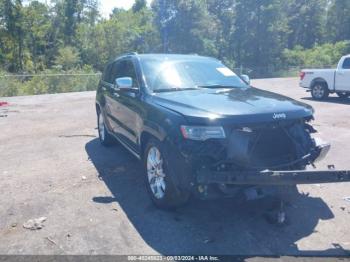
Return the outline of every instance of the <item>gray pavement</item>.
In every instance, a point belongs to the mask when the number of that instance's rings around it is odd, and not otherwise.
[[[267,203],[258,201],[246,203],[230,199],[207,201],[192,200],[187,206],[174,212],[158,211],[152,204],[146,192],[140,163],[120,145],[109,148],[100,146],[97,136],[94,103],[94,92],[75,93],[6,98],[0,100],[9,102],[9,106],[0,108],[0,193],[0,254],[186,254],[297,255],[343,255],[350,251],[350,203],[342,199],[350,194],[350,183],[297,186],[299,190],[292,195],[292,202],[287,208],[289,217],[288,225],[281,227],[268,223],[263,216]],[[324,139],[331,142],[332,148],[328,156],[317,168],[324,168],[329,164],[335,164],[338,169],[350,169],[350,101],[332,97],[323,102],[310,101],[310,94],[298,86],[298,80],[294,78],[254,80],[253,85],[288,96],[313,105],[316,111],[314,125]],[[22,224],[31,218],[48,217],[41,230],[33,231],[23,228]]]

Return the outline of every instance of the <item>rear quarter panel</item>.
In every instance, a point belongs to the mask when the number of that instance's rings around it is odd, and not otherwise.
[[[314,81],[319,80],[317,79],[323,80],[327,83],[329,91],[330,90],[334,90],[334,81],[335,69],[305,69],[301,72],[305,72],[305,76],[303,80],[300,81],[300,86],[306,88],[311,88],[314,82]]]

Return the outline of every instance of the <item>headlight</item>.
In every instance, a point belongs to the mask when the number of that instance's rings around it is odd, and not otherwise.
[[[184,138],[188,139],[197,140],[203,141],[212,138],[226,138],[225,133],[223,127],[219,126],[185,126],[181,125],[181,131],[184,137]]]

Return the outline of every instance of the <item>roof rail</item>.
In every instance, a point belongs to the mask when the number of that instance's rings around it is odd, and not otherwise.
[[[121,55],[122,56],[135,55],[139,54],[136,52],[129,52]]]

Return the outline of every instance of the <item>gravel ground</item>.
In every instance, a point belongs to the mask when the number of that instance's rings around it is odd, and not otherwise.
[[[207,201],[192,200],[189,205],[174,212],[158,211],[152,204],[145,189],[140,163],[121,146],[106,148],[100,146],[97,136],[94,106],[94,92],[75,93],[6,98],[0,98],[0,101],[8,101],[9,105],[0,107],[0,191],[4,195],[0,199],[0,254],[173,254],[308,255],[340,255],[349,254],[350,244],[350,203],[342,198],[350,195],[350,183],[297,186],[299,191],[292,195],[293,200],[287,208],[288,224],[282,227],[267,223],[263,215],[269,204],[264,201],[242,202],[230,199]],[[324,168],[329,164],[335,164],[338,169],[350,169],[350,101],[332,97],[323,102],[311,101],[309,93],[298,86],[298,80],[294,78],[254,80],[252,85],[289,96],[312,105],[316,111],[315,126],[323,138],[331,142],[332,148],[328,156],[317,168]],[[41,230],[28,230],[22,226],[28,219],[47,217]]]

